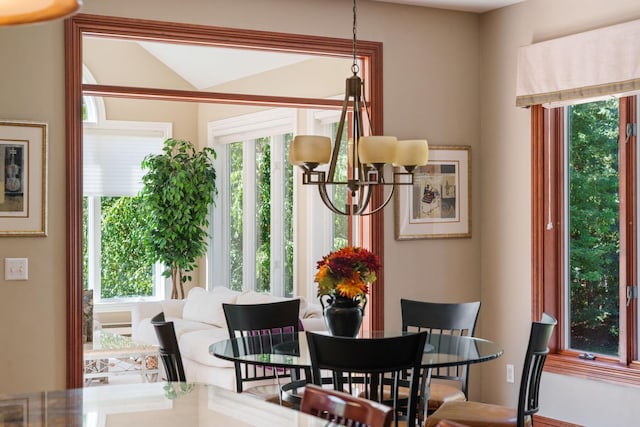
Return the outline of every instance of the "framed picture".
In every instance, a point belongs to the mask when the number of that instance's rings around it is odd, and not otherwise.
[[[45,123],[9,121],[0,121],[0,236],[46,236],[47,230],[47,147],[48,129]]]
[[[0,395],[0,426],[25,427],[40,426],[44,426],[44,392],[13,395]]]
[[[403,240],[437,238],[458,238],[471,237],[471,227],[470,156],[470,146],[432,146],[429,151],[429,164],[417,168],[414,172],[413,185],[401,185],[396,189],[395,202],[395,240]]]

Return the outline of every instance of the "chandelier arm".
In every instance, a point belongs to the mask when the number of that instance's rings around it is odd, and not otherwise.
[[[348,108],[349,98],[351,94],[349,90],[349,85],[347,82],[346,86],[347,86],[344,99],[340,118],[336,135],[336,139],[334,144],[328,172],[328,181],[334,181],[336,165],[337,165],[337,159],[339,154],[346,117]]]
[[[325,183],[320,183],[318,186],[321,199],[326,206],[333,212],[337,214],[344,215],[346,216],[350,214],[348,211],[343,211],[337,208],[333,203],[331,199],[328,195]]]
[[[370,115],[368,103],[366,97],[366,93],[364,85],[364,80],[362,80],[362,87],[361,91],[363,108],[366,116],[370,135],[373,135],[372,123]]]
[[[364,180],[364,175],[363,171],[364,167],[359,160],[359,140],[363,135],[362,111],[361,108],[359,84],[358,85],[358,95],[354,102],[353,112],[354,116],[353,137],[353,148],[352,171],[352,176],[355,180],[355,170],[358,169],[358,175],[360,180]]]
[[[373,186],[370,184],[365,187],[360,187],[359,194],[358,206],[355,212],[356,215],[360,215],[364,212],[368,205],[370,201],[373,190]]]
[[[387,197],[382,204],[375,209],[369,212],[365,213],[359,213],[359,215],[364,216],[366,216],[374,214],[378,212],[388,205],[394,193],[396,186],[392,184],[391,189],[391,190]]]

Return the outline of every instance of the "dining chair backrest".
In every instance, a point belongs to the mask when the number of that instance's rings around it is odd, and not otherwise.
[[[300,408],[300,411],[329,421],[334,425],[338,425],[368,427],[390,427],[393,420],[393,408],[370,400],[358,397],[339,391],[323,388],[313,384],[309,384],[305,388]]]
[[[544,312],[540,321],[532,322],[529,340],[524,361],[518,401],[518,414],[517,418],[518,422],[518,427],[524,427],[525,423],[525,417],[533,415],[539,411],[539,394],[541,377],[546,358],[549,352],[548,344],[558,320],[553,317]]]
[[[234,356],[241,355],[240,346],[243,354],[255,354],[270,353],[273,345],[296,338],[299,331],[299,299],[292,299],[283,301],[261,304],[222,304],[231,341]],[[236,392],[242,392],[246,383],[263,380],[276,379],[289,373],[259,365],[243,363],[234,361],[236,378]]]
[[[181,356],[175,332],[174,322],[165,320],[164,312],[160,312],[150,320],[155,330],[159,345],[159,356],[161,359],[165,370],[166,380],[176,382],[185,382],[186,378]]]
[[[323,372],[329,374],[334,389],[353,395],[357,393],[365,398],[385,404],[394,408],[394,422],[397,427],[400,409],[407,408],[405,416],[407,425],[411,426],[415,424],[417,413],[420,409],[418,397],[421,386],[421,365],[427,334],[423,332],[384,338],[354,338],[333,336],[306,331],[311,366],[313,383],[320,386],[326,381],[322,376]],[[406,401],[400,401],[399,388],[402,376],[407,370],[409,374],[408,387],[409,393]]]
[[[529,334],[529,339],[525,355],[517,408],[479,402],[465,401],[454,401],[445,403],[428,417],[424,427],[448,426],[447,422],[455,422],[476,427],[489,427],[502,426],[525,427],[533,425],[532,417],[539,409],[539,396],[541,377],[546,357],[549,352],[548,344],[557,322],[555,318],[545,313],[540,320],[532,322]]]
[[[459,303],[439,303],[401,299],[402,331],[427,331],[431,333],[470,336],[474,335],[478,316],[481,305],[480,301]],[[430,377],[456,381],[459,381],[462,392],[468,398],[468,369],[467,364],[442,368],[433,369]]]

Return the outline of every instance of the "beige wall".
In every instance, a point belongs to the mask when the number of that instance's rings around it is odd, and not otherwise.
[[[518,375],[530,320],[530,182],[529,111],[514,108],[516,47],[535,41],[635,18],[640,14],[635,0],[609,0],[605,8],[600,0],[530,0],[510,8],[482,15],[359,1],[359,38],[384,42],[384,132],[401,138],[426,137],[434,145],[471,145],[472,164],[472,239],[394,241],[393,206],[385,211],[385,322],[388,329],[400,328],[399,298],[403,297],[441,301],[482,300],[479,334],[498,341],[506,349],[502,359],[472,368],[472,397],[488,401],[514,404],[517,388],[504,382],[504,364],[515,363]],[[65,258],[64,45],[62,21],[11,28],[0,28],[0,54],[5,58],[0,85],[0,118],[49,122],[49,235],[45,238],[0,238],[0,257],[29,257],[30,275],[28,282],[6,282],[0,278],[0,393],[60,388],[65,386]],[[195,0],[177,3],[151,0],[85,0],[82,11],[88,13],[349,38],[351,34],[350,7],[344,0]],[[617,402],[623,392],[637,400],[638,390],[544,374],[543,414],[588,425],[623,425],[632,407]],[[605,406],[621,421],[601,422],[596,409]]]
[[[530,110],[515,108],[516,62],[516,48],[531,43],[640,18],[640,6],[636,0],[529,0],[511,7],[482,16],[481,25],[483,65],[481,71],[481,111],[482,166],[479,170],[482,202],[480,207],[481,251],[482,320],[480,334],[501,343],[506,351],[497,363],[486,364],[483,374],[482,396],[484,400],[516,404],[517,386],[505,384],[505,364],[514,363],[520,376],[531,313],[531,266],[530,139]],[[574,422],[582,425],[608,427],[637,425],[640,411],[636,403],[640,397],[640,390],[545,373],[542,380],[541,415]],[[497,379],[499,386],[488,379]]]

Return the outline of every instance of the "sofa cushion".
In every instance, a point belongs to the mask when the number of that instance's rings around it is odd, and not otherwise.
[[[209,351],[209,347],[214,343],[224,340],[229,339],[229,331],[225,328],[212,328],[210,329],[195,331],[183,334],[179,340],[179,345],[181,356],[195,361],[203,365],[217,367],[233,367],[234,363],[214,356]]]
[[[284,301],[292,298],[281,297],[277,297],[269,294],[257,292],[252,290],[250,291],[245,291],[239,294],[235,300],[235,304],[260,304]],[[302,297],[297,297],[300,301],[300,306],[299,308],[300,312],[299,317],[304,319],[307,308],[307,304],[306,300]]]
[[[233,303],[240,293],[225,287],[218,286],[207,292],[204,288],[196,287],[190,290],[183,308],[183,319],[201,322],[220,327],[226,327],[226,321],[222,307],[222,303]]]
[[[177,340],[179,341],[182,335],[189,332],[206,329],[214,329],[214,326],[200,322],[185,320],[180,318],[170,317],[164,317],[168,321],[173,321]],[[158,343],[154,327],[151,323],[151,317],[141,320],[137,328],[137,333],[135,339],[138,341],[157,345]]]

